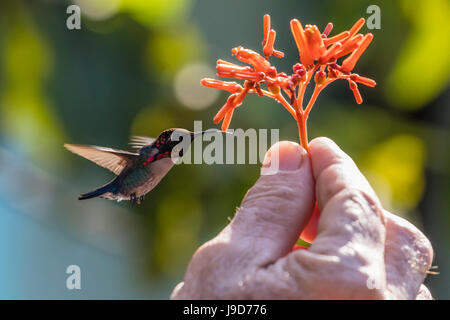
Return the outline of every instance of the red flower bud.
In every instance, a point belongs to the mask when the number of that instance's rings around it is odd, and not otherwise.
[[[321,85],[325,82],[326,78],[326,73],[323,71],[319,71],[317,72],[316,73],[314,78],[315,80],[315,82],[317,85]]]
[[[358,89],[358,87],[356,83],[354,81],[350,80],[349,79],[349,84],[350,88],[352,91],[354,95],[355,99],[358,104],[361,104],[363,101],[362,97]]]

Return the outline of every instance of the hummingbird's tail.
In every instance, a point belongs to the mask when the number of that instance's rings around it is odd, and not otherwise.
[[[112,188],[111,184],[107,184],[97,189],[87,193],[81,194],[78,199],[80,200],[84,200],[93,198],[101,196],[105,194],[106,193],[114,191],[112,189]]]

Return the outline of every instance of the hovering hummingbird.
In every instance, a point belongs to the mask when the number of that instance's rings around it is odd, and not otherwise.
[[[130,144],[137,149],[137,153],[96,146],[68,144],[64,145],[68,150],[89,160],[111,171],[117,175],[112,181],[97,189],[79,196],[79,200],[83,200],[98,197],[111,200],[129,200],[134,204],[142,202],[146,194],[153,189],[170,170],[173,166],[176,159],[183,156],[183,148],[179,151],[172,153],[179,148],[175,149],[178,144],[188,147],[195,138],[210,132],[221,132],[215,129],[197,132],[190,132],[184,129],[167,129],[160,134],[156,139],[148,137],[136,136],[132,137]]]

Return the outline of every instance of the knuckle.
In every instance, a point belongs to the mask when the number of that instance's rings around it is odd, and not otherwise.
[[[286,260],[285,269],[294,281],[297,291],[305,293],[307,299],[384,299],[386,296],[386,280],[383,266],[371,263],[366,258],[364,263],[354,257],[342,257],[334,255],[318,255],[312,252],[299,251],[289,255]]]
[[[417,252],[417,255],[415,263],[418,269],[418,271],[425,272],[430,268],[433,260],[433,249],[430,241],[424,236],[422,232],[417,232],[414,237],[415,239],[413,245]]]
[[[422,273],[426,272],[430,267],[432,263],[434,254],[433,248],[431,243],[424,233],[407,220],[387,212],[389,219],[389,227],[390,233],[394,233],[394,240],[396,241],[396,245],[400,247],[403,254],[407,259],[408,264],[415,270]]]
[[[428,270],[432,263],[434,254],[433,248],[431,243],[427,237],[418,229],[416,228],[417,231],[415,235],[415,245],[421,257],[421,259],[424,263],[426,265],[426,269]]]
[[[341,197],[345,200],[349,202],[357,204],[359,207],[365,211],[381,216],[381,210],[382,212],[381,206],[378,200],[375,196],[368,193],[358,188],[354,187],[350,187],[342,190],[336,194],[336,197]]]
[[[338,219],[339,223],[335,228],[340,228],[336,232],[340,233],[344,232],[348,232],[352,235],[357,234],[363,234],[377,242],[383,242],[385,234],[385,222],[381,206],[376,198],[362,190],[355,188],[346,188],[337,193],[329,202],[329,205],[333,206],[339,212],[335,214],[335,218]]]
[[[375,197],[375,196],[368,194],[368,193],[357,188],[349,188],[341,191],[337,196],[342,196],[346,205],[352,208],[355,208],[358,215],[356,218],[361,218],[360,215],[362,213],[374,217],[383,218],[381,205]]]

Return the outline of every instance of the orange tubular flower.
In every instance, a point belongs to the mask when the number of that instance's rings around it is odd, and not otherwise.
[[[350,33],[350,37],[354,35],[361,29],[365,22],[365,20],[364,18],[360,18],[352,27],[349,31]]]
[[[254,51],[249,49],[246,49],[241,46],[232,49],[232,54],[236,56],[237,59],[245,63],[251,64],[255,69],[256,71],[261,72],[267,72],[271,66],[269,62],[263,57]]]
[[[322,36],[317,26],[313,25],[307,25],[304,33],[306,37],[311,55],[314,60],[318,60],[325,52],[326,50],[324,45]]]
[[[341,42],[336,42],[320,57],[319,62],[321,64],[323,64],[333,59],[336,59],[336,57],[335,57],[337,53],[342,47],[343,46]]]
[[[258,82],[256,81],[261,81],[264,77],[264,73],[255,71],[253,68],[249,67],[234,66],[229,64],[218,64],[216,69],[217,71],[217,75],[221,77],[230,78],[234,78],[253,81]]]
[[[350,33],[349,31],[344,31],[337,35],[330,38],[328,38],[324,39],[324,45],[327,46],[328,46],[338,41],[344,40],[345,39],[349,37]]]
[[[222,121],[226,114],[233,109],[234,109],[235,105],[235,103],[234,102],[237,95],[238,94],[233,94],[231,95],[230,95],[225,104],[219,111],[214,118],[213,121],[217,124],[221,121]]]
[[[358,87],[356,83],[354,82],[355,81],[349,80],[349,84],[350,88],[352,91],[354,95],[355,99],[358,104],[361,104],[363,102],[362,97],[358,89]]]
[[[306,38],[305,33],[301,24],[297,19],[293,19],[292,21],[291,19],[291,30],[298,49],[300,54],[300,59],[303,64],[307,66],[308,66],[312,65],[314,61],[309,48],[308,42]]]
[[[345,71],[350,72],[354,67],[356,63],[362,54],[368,46],[372,40],[374,35],[370,33],[365,35],[360,44],[347,59],[343,61],[342,65],[342,69]]]
[[[268,34],[271,28],[271,20],[270,15],[266,14],[265,14],[263,18],[263,38],[262,47],[264,47],[266,43],[268,36]]]
[[[373,80],[369,78],[360,76],[357,74],[352,74],[350,77],[350,79],[358,83],[360,83],[370,87],[374,87],[376,84],[377,83]]]
[[[273,54],[275,38],[276,38],[276,33],[273,29],[271,30],[270,30],[267,41],[264,47],[263,48],[263,52],[266,58],[272,55]]]
[[[262,40],[263,54],[264,54],[266,59],[271,56],[274,56],[278,58],[282,58],[284,57],[284,53],[273,48],[276,36],[276,34],[275,30],[271,29],[271,24],[270,17],[267,13],[265,16],[264,14],[263,25],[263,42]]]
[[[231,120],[232,117],[234,112],[234,108],[231,108],[226,114],[223,122],[221,127],[222,131],[227,131],[228,128],[230,124]]]
[[[360,34],[353,36],[350,40],[346,41],[344,39],[344,43],[342,46],[335,54],[335,58],[337,59],[346,55],[352,52],[357,48],[358,48],[358,43],[363,39],[363,35]]]
[[[281,103],[297,122],[300,141],[303,147],[308,150],[308,143],[306,125],[307,118],[320,92],[329,84],[338,79],[344,79],[349,82],[349,86],[358,104],[363,102],[357,83],[373,88],[377,83],[373,80],[351,72],[359,59],[374,38],[372,34],[358,34],[365,22],[364,18],[359,19],[350,29],[329,37],[333,27],[333,23],[328,23],[323,32],[315,25],[306,25],[304,29],[299,20],[295,19],[290,21],[291,31],[299,52],[300,62],[293,65],[293,74],[280,73],[268,62],[271,56],[282,58],[284,53],[274,49],[276,37],[276,31],[271,28],[271,20],[269,15],[265,15],[263,21],[263,56],[252,50],[239,46],[231,50],[233,54],[240,61],[251,66],[241,66],[219,59],[217,63],[217,76],[244,80],[243,86],[235,82],[218,80],[205,78],[200,81],[202,85],[230,92],[230,96],[214,118],[216,124],[222,121],[222,130],[227,131],[235,109],[241,105],[247,94],[254,93],[272,98]],[[306,88],[313,78],[316,86],[305,108],[303,102]],[[338,60],[348,55],[340,65]],[[261,89],[264,85],[268,90]]]
[[[235,82],[230,82],[213,79],[205,78],[201,80],[201,85],[205,86],[218,89],[227,91],[231,93],[235,93],[240,92],[243,90],[242,86]]]
[[[332,30],[333,29],[333,25],[331,22],[327,24],[326,29],[325,27],[323,34],[322,32],[322,37],[324,38],[328,37],[328,36]]]

